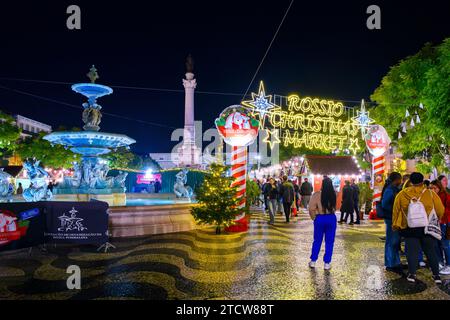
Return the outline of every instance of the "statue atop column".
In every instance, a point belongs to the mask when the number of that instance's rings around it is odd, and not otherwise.
[[[186,59],[186,72],[189,73],[193,73],[194,67],[194,62],[193,58],[191,54],[189,54]]]

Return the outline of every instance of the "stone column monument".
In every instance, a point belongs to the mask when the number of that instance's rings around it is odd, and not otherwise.
[[[186,60],[186,79],[183,79],[183,85],[185,89],[185,117],[184,132],[183,145],[178,149],[179,159],[178,166],[197,166],[201,165],[201,149],[196,146],[195,141],[194,105],[194,94],[197,83],[193,73],[194,63],[191,55],[189,55]]]

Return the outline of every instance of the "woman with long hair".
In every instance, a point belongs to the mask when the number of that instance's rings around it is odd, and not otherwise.
[[[329,177],[324,176],[322,183],[321,191],[314,193],[309,204],[309,213],[314,223],[314,238],[312,247],[311,260],[309,264],[310,268],[315,268],[316,263],[321,247],[324,236],[325,238],[324,270],[327,270],[331,269],[331,263],[334,245],[336,231],[337,221],[335,213],[336,207],[336,193],[333,186],[332,181]]]
[[[450,218],[450,195],[440,180],[435,180],[431,182],[431,188],[437,193],[441,200],[444,206],[445,210],[444,214],[440,222],[441,229],[442,233],[442,239],[438,242],[437,249],[438,253],[440,274],[445,275],[450,275],[450,240],[446,238],[447,229],[449,228]]]

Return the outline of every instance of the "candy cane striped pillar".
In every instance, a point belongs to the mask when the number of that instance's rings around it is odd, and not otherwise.
[[[381,195],[382,189],[375,185],[375,179],[377,175],[383,175],[385,171],[385,158],[384,156],[380,156],[378,157],[374,157],[372,160],[372,172],[374,184],[374,190],[373,199],[372,210],[370,214],[370,219],[375,219],[377,218],[376,211],[376,202],[382,201],[381,200]]]
[[[234,225],[227,228],[227,231],[234,232],[240,232],[248,230],[248,221],[245,215],[246,195],[247,151],[247,147],[239,147],[233,146],[232,149],[231,167],[232,171],[232,175],[235,179],[231,186],[237,186],[237,191],[236,196],[239,200],[238,207],[242,212],[235,218]]]

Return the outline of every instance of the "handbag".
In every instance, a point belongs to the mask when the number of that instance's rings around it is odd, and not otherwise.
[[[442,234],[440,226],[440,222],[434,208],[434,204],[433,203],[433,207],[428,217],[428,224],[429,225],[425,226],[424,233],[429,235],[437,239],[437,240],[441,240],[442,238]]]

